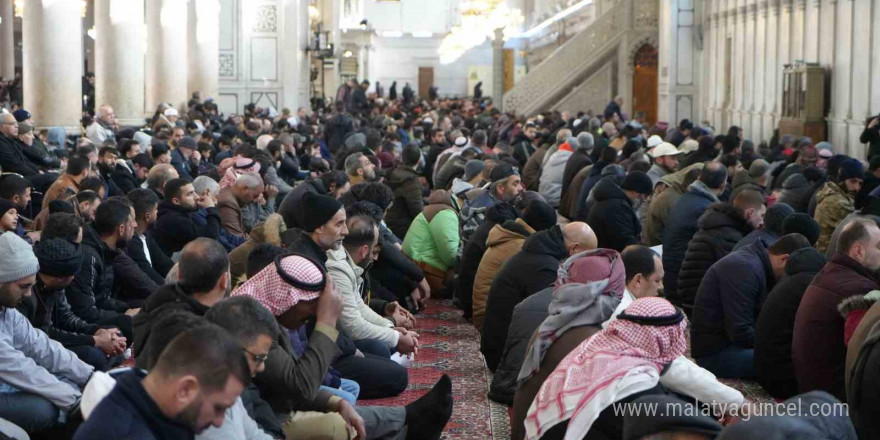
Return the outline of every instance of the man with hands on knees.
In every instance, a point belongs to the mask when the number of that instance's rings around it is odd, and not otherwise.
[[[273,314],[280,325],[287,329],[296,329],[312,318],[317,322],[308,342],[308,349],[300,356],[296,356],[291,347],[288,332],[282,331],[269,351],[264,371],[256,375],[255,381],[262,395],[277,413],[290,414],[290,421],[284,427],[288,439],[348,439],[352,437],[360,439],[438,439],[452,412],[451,380],[445,375],[432,390],[414,403],[404,407],[357,407],[319,388],[331,362],[340,352],[335,343],[339,333],[336,329],[338,320],[343,312],[343,300],[335,290],[320,261],[301,254],[280,256],[237,289],[232,296],[248,296],[257,300]],[[324,241],[319,233],[316,241]],[[357,434],[350,437],[350,429]]]

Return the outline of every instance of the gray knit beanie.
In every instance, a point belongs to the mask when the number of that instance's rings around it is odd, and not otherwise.
[[[32,250],[31,246],[21,238],[12,232],[7,232],[0,235],[0,283],[6,283],[18,280],[36,274],[39,270],[39,264],[37,259]]]

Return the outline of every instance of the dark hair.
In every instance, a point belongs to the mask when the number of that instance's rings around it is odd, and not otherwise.
[[[93,203],[97,200],[100,200],[100,196],[97,192],[90,190],[80,190],[76,195],[76,199],[77,203],[82,203],[84,202]]]
[[[201,293],[211,291],[220,279],[229,269],[229,259],[226,249],[217,241],[209,238],[201,237],[186,244],[181,252],[179,262],[179,284],[190,293]]]
[[[375,204],[369,201],[363,200],[354,203],[346,207],[346,217],[366,216],[371,217],[377,224],[382,221],[384,214],[384,210]]]
[[[739,162],[739,158],[735,154],[731,153],[728,153],[721,156],[720,161],[723,165],[727,167],[734,166]]]
[[[345,186],[345,184],[349,182],[349,177],[342,171],[334,170],[326,173],[322,174],[319,178],[324,185],[325,189],[329,191],[331,184],[335,185],[335,188],[339,188]]]
[[[403,150],[401,156],[402,163],[407,166],[414,166],[418,164],[421,158],[421,151],[417,144],[413,143],[409,143]]]
[[[217,325],[224,329],[237,339],[241,345],[248,345],[256,340],[259,336],[263,335],[275,340],[279,331],[275,316],[258,301],[250,297],[244,296],[235,296],[219,302],[210,308],[204,316],[208,321]]]
[[[124,197],[118,196],[109,198],[100,204],[95,213],[94,228],[99,235],[103,236],[112,234],[118,227],[127,223],[131,214],[132,205],[130,201]]]
[[[119,144],[118,152],[123,155],[127,155],[130,152],[134,145],[140,145],[139,142],[132,139],[125,139]]]
[[[158,197],[152,190],[144,188],[136,188],[129,192],[127,196],[135,210],[136,217],[141,218],[156,205],[158,205],[159,201]]]
[[[482,130],[475,130],[471,137],[471,141],[473,145],[481,147],[487,145],[488,137],[486,131]]]
[[[615,163],[618,155],[618,151],[614,148],[609,146],[601,150],[601,159],[605,162],[610,164]]]
[[[27,189],[31,187],[30,181],[16,174],[10,174],[3,178],[2,182],[0,182],[0,198],[10,200],[15,196],[23,196]]]
[[[102,157],[109,153],[114,155],[119,156],[119,152],[115,147],[109,146],[103,146],[99,151],[99,156]]]
[[[254,246],[248,254],[246,264],[246,275],[248,279],[254,276],[267,266],[273,263],[276,257],[286,252],[283,248],[267,243],[261,243]]]
[[[72,205],[66,201],[58,199],[49,202],[47,207],[50,215],[57,213],[62,213],[75,214],[75,211]],[[94,192],[89,191],[90,194]]]
[[[93,144],[85,144],[76,148],[75,153],[76,155],[86,157],[92,153],[97,153],[97,147]]]
[[[356,248],[364,245],[372,245],[378,236],[375,231],[377,224],[373,218],[365,215],[366,216],[359,216],[351,217],[346,220],[348,230],[348,234],[344,239],[344,246]]]
[[[695,181],[697,180],[702,170],[698,168],[693,168],[686,173],[683,178],[683,183],[685,188],[686,188]]]
[[[141,167],[149,169],[153,167],[153,162],[149,155],[145,153],[140,153],[131,159],[132,163]]]
[[[740,147],[740,141],[739,137],[730,134],[727,136],[725,136],[722,142],[722,154],[732,154],[736,149]],[[731,127],[732,130],[734,127]]]
[[[74,155],[68,159],[67,166],[65,172],[65,174],[73,176],[79,176],[85,171],[89,169],[90,165],[89,158],[77,155]]]
[[[798,233],[792,233],[783,236],[766,249],[771,255],[788,255],[800,249],[811,247],[811,245],[806,237]]]
[[[61,238],[73,243],[76,239],[83,225],[82,219],[73,214],[59,212],[50,214],[41,232],[41,239],[46,240],[52,238]]]
[[[171,201],[173,198],[181,196],[181,190],[184,186],[193,184],[191,182],[183,178],[176,178],[178,179],[173,179],[165,183],[163,191],[166,200]]]
[[[390,206],[394,199],[393,191],[385,184],[377,182],[364,182],[353,186],[340,200],[343,204],[347,206],[360,201],[365,201],[373,203],[380,208],[383,212]]]
[[[732,202],[735,207],[741,211],[751,208],[758,208],[765,204],[765,197],[760,192],[753,190],[743,190],[736,194]]]
[[[148,369],[154,367],[160,356],[171,341],[184,332],[198,327],[207,325],[209,323],[204,318],[187,311],[179,309],[172,309],[157,317],[154,324],[150,328],[150,332],[143,351],[148,354],[147,365]]]
[[[89,190],[93,191],[97,194],[102,189],[106,189],[105,182],[101,178],[97,177],[87,177],[80,182],[80,191]]]
[[[859,216],[854,218],[846,225],[842,229],[839,236],[837,249],[839,253],[847,254],[854,244],[862,241],[868,237],[868,227],[871,225],[878,225],[873,218],[863,216]]]
[[[721,189],[726,182],[728,173],[727,168],[720,163],[716,162],[710,162],[703,167],[700,173],[699,180],[711,189]]]
[[[646,246],[640,245],[629,245],[621,253],[621,257],[623,262],[626,274],[626,282],[628,283],[638,274],[648,277],[656,271],[655,258],[658,254]]]
[[[151,156],[154,161],[159,157],[170,152],[168,145],[160,142],[161,143],[156,143],[152,145],[151,152]]]
[[[273,140],[269,142],[266,148],[266,149],[270,154],[274,154],[280,152],[282,152],[284,148],[284,144],[279,140],[277,139],[273,139]]]
[[[250,368],[241,346],[228,332],[213,324],[206,324],[186,331],[174,338],[162,352],[151,371],[163,377],[178,377],[184,375],[194,375],[202,388],[209,394],[224,389],[230,376],[241,382],[245,387],[249,385],[251,380]]]

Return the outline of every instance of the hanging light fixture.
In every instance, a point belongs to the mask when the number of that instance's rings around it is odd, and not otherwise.
[[[14,16],[18,18],[24,17],[23,16],[24,0],[15,0],[13,1],[14,11]]]

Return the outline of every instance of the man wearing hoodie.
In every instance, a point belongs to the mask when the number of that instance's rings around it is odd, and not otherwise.
[[[486,303],[493,280],[506,262],[521,249],[524,241],[535,232],[548,229],[557,223],[557,216],[552,207],[542,200],[533,200],[527,205],[520,218],[495,225],[490,231],[486,244],[487,248],[481,259],[474,281],[473,296],[473,322],[478,331],[482,329],[483,320],[485,313]]]
[[[597,247],[596,236],[588,224],[581,222],[573,222],[562,227],[556,225],[544,231],[538,232],[526,239],[521,250],[504,265],[493,280],[486,306],[486,314],[482,330],[481,349],[489,367],[493,372],[497,365],[506,339],[513,308],[522,300],[548,286],[556,279],[558,266],[561,260],[577,253]]]
[[[641,224],[636,213],[639,207],[651,194],[653,190],[653,185],[650,178],[643,172],[635,171],[628,174],[620,186],[611,179],[602,180],[595,186],[594,193],[595,201],[590,208],[587,223],[595,230],[599,247],[621,251],[627,246],[640,243],[641,229]]]

